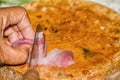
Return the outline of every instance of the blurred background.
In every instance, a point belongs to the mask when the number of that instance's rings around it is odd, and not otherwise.
[[[109,7],[110,8],[111,8],[120,13],[120,0],[91,0],[89,1],[93,1],[101,4]]]
[[[32,0],[0,0],[0,3],[3,3],[15,5],[19,5],[24,3],[34,1]]]
[[[110,8],[111,8],[120,13],[120,0],[90,0],[88,1],[93,1],[101,4],[109,7]],[[22,5],[22,4],[34,1],[36,0],[0,0],[0,7],[4,7],[14,5]],[[51,1],[52,1],[53,0],[51,0]]]

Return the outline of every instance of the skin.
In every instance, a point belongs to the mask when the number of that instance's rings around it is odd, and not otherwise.
[[[22,45],[14,48],[13,46],[12,48],[12,43],[20,39],[33,39],[34,37],[34,32],[32,28],[32,26],[29,20],[26,12],[24,8],[20,7],[12,7],[8,8],[0,8],[0,62],[3,63],[13,65],[26,63],[24,62],[27,60],[29,48],[32,46],[28,45]],[[5,41],[4,36],[8,37],[8,39],[6,39]]]
[[[20,39],[28,39],[33,40],[34,36],[34,32],[31,24],[27,15],[27,13],[24,8],[20,7],[11,7],[7,8],[0,8],[0,63],[12,65],[16,65],[25,63],[28,57],[29,48],[32,46],[25,44],[26,45],[21,45],[17,47],[12,47],[12,43]],[[24,75],[22,80],[34,80],[34,79],[38,80],[38,76],[39,76],[38,72],[35,70],[29,70],[29,71],[24,74],[26,75]],[[8,39],[4,39],[4,36],[8,37],[6,38]],[[31,77],[32,76],[34,77]]]

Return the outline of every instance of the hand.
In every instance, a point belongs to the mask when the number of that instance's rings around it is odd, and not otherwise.
[[[39,80],[39,74],[35,69],[31,69],[27,71],[23,76],[22,80]]]
[[[12,43],[20,39],[33,39],[34,37],[34,32],[31,25],[26,12],[24,8],[20,7],[10,7],[8,8],[0,8],[0,63],[3,63],[13,65],[20,64],[24,63],[27,59],[28,55],[28,50],[29,52],[30,45],[23,45],[16,47],[17,48],[12,47]],[[8,40],[6,40],[5,41],[4,36],[7,36],[8,38]]]

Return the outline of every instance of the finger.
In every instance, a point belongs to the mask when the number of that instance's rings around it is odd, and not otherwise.
[[[13,45],[9,44],[9,42],[6,43],[0,42],[0,45],[3,45],[1,46],[0,47],[1,52],[0,57],[1,55],[1,59],[0,59],[2,63],[13,65],[20,64],[22,64],[26,62],[28,56],[29,48],[32,46],[28,45],[22,45],[15,48],[11,47]],[[14,38],[10,38],[11,40],[9,41],[13,42],[17,40],[17,38],[16,40],[14,34],[16,33],[12,32],[14,33],[11,33],[9,37],[13,36],[12,37]],[[0,41],[4,41],[2,40],[0,40]]]
[[[23,18],[27,18],[23,16],[27,15],[25,10],[23,8],[17,7],[13,7],[11,8],[1,9],[0,7],[0,24],[1,28],[0,30],[2,33],[0,35],[0,45],[2,45],[1,50],[2,50],[1,55],[3,55],[4,58],[2,58],[5,63],[8,64],[20,64],[26,61],[28,53],[28,47],[27,45],[16,47],[18,48],[13,48],[10,46],[9,46],[4,42],[3,37],[3,33],[4,29],[10,25],[18,25],[19,27],[19,29],[23,30],[24,27],[25,31],[27,30],[27,31],[31,33],[29,33],[30,37],[29,35],[28,38],[26,34],[25,36],[23,31],[22,34],[23,36],[24,34],[24,38],[30,39],[34,37],[31,36],[34,36],[34,32],[31,25],[29,21],[29,19],[25,19]],[[15,30],[11,28],[10,32],[8,31],[6,35],[9,35],[9,38],[11,42],[13,42],[19,39],[18,36],[18,35]],[[21,24],[25,21],[23,21],[24,19],[27,24],[26,25],[24,24],[25,25]],[[23,28],[21,27],[23,26]],[[27,25],[27,28],[26,26]]]
[[[13,26],[9,28],[4,31],[4,35],[7,36],[8,36],[9,41],[12,43],[19,39],[23,39],[23,37],[17,26]]]
[[[28,39],[32,40],[31,39],[33,40],[34,38],[34,30],[33,32],[31,27],[26,27],[28,28],[21,29],[21,31],[20,31],[23,37],[23,38]]]
[[[23,37],[20,31],[18,33],[18,37],[19,39],[23,39]]]
[[[33,39],[34,37],[34,32],[32,26],[33,25],[31,25],[26,12],[24,8],[18,7],[13,7],[9,8],[6,8],[5,11],[10,13],[6,15],[9,15],[9,19],[10,18],[8,22],[9,22],[9,25],[13,25],[17,24],[19,29],[20,29],[22,34],[24,38],[29,39]],[[27,34],[26,35],[26,33],[27,33]],[[29,33],[29,34],[28,35],[28,33]]]
[[[18,37],[19,39],[23,39],[23,36],[18,28],[18,26],[13,26],[12,28],[18,33]]]
[[[17,32],[12,28],[11,27],[5,31],[4,34],[6,36],[8,36],[8,38],[11,43],[16,41],[20,38],[17,36],[19,36]]]
[[[24,15],[22,20],[18,25],[19,30],[20,28],[21,33],[25,39],[33,39],[34,37],[34,32],[32,27],[26,15]]]
[[[12,48],[12,47],[6,44],[7,45],[5,45],[1,47],[5,50],[3,50],[4,53],[2,55],[2,59],[3,63],[7,64],[12,65],[22,64],[25,63],[28,57],[28,53],[29,51],[30,45],[23,45],[16,48]]]

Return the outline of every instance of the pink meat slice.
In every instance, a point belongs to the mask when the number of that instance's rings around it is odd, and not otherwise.
[[[64,50],[60,50],[56,48],[52,50],[48,53],[48,55],[41,61],[40,59],[39,64],[53,66],[62,67],[66,67],[73,64],[74,63],[73,58],[73,53],[70,51]]]
[[[37,42],[34,48],[36,48],[34,50],[36,51],[34,51],[36,56],[38,56],[38,62],[34,61],[33,64],[36,63],[38,63],[40,65],[52,66],[57,67],[67,67],[73,64],[74,64],[73,57],[74,59],[73,54],[73,52],[71,51],[65,50],[61,50],[56,48],[52,50],[47,54],[49,55],[46,54],[46,50],[45,37],[43,32],[39,32],[41,33],[38,33],[37,40]],[[20,40],[19,40],[15,42],[11,45],[13,45],[13,47],[15,47],[25,44],[30,44],[30,45],[34,42],[32,40],[28,40],[22,39]]]
[[[36,47],[34,48],[37,48],[39,59],[39,60],[43,59],[46,55],[46,49],[45,36],[43,32],[40,32],[35,35],[39,35],[37,36]]]
[[[32,54],[34,55],[32,55],[30,67],[32,68],[36,67],[37,64],[40,64],[38,62],[44,59],[46,55],[46,50],[45,41],[45,37],[43,32],[37,32],[35,38],[36,41],[35,41],[33,49],[33,53]],[[29,60],[28,61],[29,63]]]

